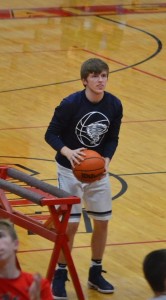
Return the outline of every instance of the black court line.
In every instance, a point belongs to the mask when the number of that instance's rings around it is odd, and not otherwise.
[[[157,48],[155,52],[153,53],[148,57],[141,61],[135,63],[131,65],[126,66],[126,64],[124,67],[110,72],[110,74],[129,69],[129,68],[133,68],[134,70],[134,67],[144,63],[158,55],[159,53],[162,49],[162,43],[159,39],[159,38],[152,34],[142,29],[117,21],[113,20],[103,16],[96,15],[96,17],[104,20],[110,22],[116,23],[143,33],[150,36],[151,37],[155,40],[157,44]],[[26,87],[11,89],[5,90],[1,90],[0,93],[5,93],[19,91],[27,90],[32,89],[41,88],[58,85],[76,82],[81,80],[79,79],[71,79],[73,80],[69,80],[51,83],[40,85]],[[95,54],[96,56],[104,58],[108,60],[112,60],[112,59],[108,57],[104,57],[96,53],[83,49],[81,49],[87,52]],[[119,62],[119,64],[123,64],[121,63]],[[158,78],[161,79],[163,78]]]
[[[157,37],[153,34],[142,29],[126,24],[125,24],[121,22],[110,19],[108,17],[102,16],[95,16],[98,18],[111,22],[122,25],[129,28],[133,29],[137,31],[139,31],[145,34],[150,36],[151,37],[156,41],[157,47],[156,51],[153,53],[148,57],[143,60],[128,66],[125,64],[121,64],[125,66],[124,67],[117,70],[112,71],[109,73],[113,73],[117,72],[131,68],[142,72],[148,74],[148,72],[145,72],[140,70],[136,68],[133,68],[136,66],[144,63],[153,58],[161,52],[162,48],[162,43],[158,37]],[[108,57],[105,57],[98,54],[95,55],[97,55],[106,59],[108,59]],[[84,50],[87,52],[95,54],[95,53],[91,51],[87,50]],[[162,78],[163,77],[155,76],[158,78],[164,80],[166,80],[166,79]],[[118,63],[120,62],[114,61]],[[112,58],[111,60],[113,61]]]
[[[26,126],[20,127],[0,128],[0,131],[13,130],[18,130],[31,129],[35,129],[46,128],[49,126],[47,125],[44,125],[40,126],[30,126],[24,127]],[[166,120],[166,119],[150,119],[148,120],[134,120],[126,121],[122,121],[122,124],[139,123],[143,123],[156,122],[165,122]],[[40,160],[39,157],[38,159]]]

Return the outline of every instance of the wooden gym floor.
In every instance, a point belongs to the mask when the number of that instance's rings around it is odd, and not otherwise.
[[[116,291],[114,295],[103,295],[87,288],[87,275],[90,263],[90,250],[91,222],[82,220],[76,237],[73,256],[79,277],[87,300],[123,300],[137,300],[150,298],[152,293],[143,276],[142,269],[142,262],[145,255],[152,250],[166,247],[166,203],[165,199],[166,191],[166,72],[165,64],[166,58],[166,2],[154,0],[122,0],[90,0],[83,1],[77,0],[55,1],[33,0],[0,0],[0,77],[1,81],[0,92],[0,165],[11,165],[16,168],[49,183],[57,185],[57,178],[54,160],[54,152],[44,141],[45,132],[56,105],[68,94],[83,88],[79,75],[80,66],[83,61],[91,57],[98,57],[104,59],[109,65],[111,70],[107,90],[118,96],[122,100],[124,108],[124,115],[120,137],[119,147],[110,166],[110,179],[112,184],[113,198],[113,217],[110,223],[107,245],[103,263],[103,267],[107,270],[106,278],[115,285]],[[37,236],[29,234],[24,229],[17,227],[20,243],[19,260],[24,270],[32,272],[40,271],[45,276],[52,248],[52,243]],[[39,218],[42,214],[40,208],[22,205],[15,198],[14,207],[22,212]],[[69,299],[77,299],[71,280],[67,285]]]

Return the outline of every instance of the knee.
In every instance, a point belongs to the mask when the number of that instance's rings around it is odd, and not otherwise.
[[[94,220],[94,229],[106,230],[108,227],[108,220],[100,221],[102,220]]]

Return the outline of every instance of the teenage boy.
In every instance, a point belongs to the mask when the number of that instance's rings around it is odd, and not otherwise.
[[[109,168],[109,164],[117,148],[122,115],[122,105],[120,100],[112,94],[105,91],[109,73],[109,66],[103,60],[96,58],[91,58],[84,62],[81,67],[81,79],[85,88],[66,97],[56,108],[54,114],[45,134],[45,141],[57,152],[55,157],[57,165],[59,188],[65,190],[71,194],[83,199],[85,208],[88,215],[93,221],[93,230],[91,242],[91,265],[89,271],[88,286],[102,293],[114,293],[114,286],[102,277],[102,261],[107,239],[108,223],[111,217],[112,211],[110,180],[108,172]],[[101,154],[105,159],[105,174],[101,179],[92,183],[82,183],[75,178],[71,168],[85,158],[83,151],[85,148],[94,150]],[[65,287],[65,283],[67,276],[66,262],[62,252],[59,259],[58,269],[56,270],[52,285],[54,299],[67,299],[67,295]],[[69,240],[69,245],[72,250],[75,235],[79,225],[82,209],[82,205],[73,205],[67,232]]]

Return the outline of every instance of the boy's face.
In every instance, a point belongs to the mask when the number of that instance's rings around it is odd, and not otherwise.
[[[96,94],[102,94],[105,89],[108,79],[108,75],[106,71],[102,71],[100,74],[92,73],[89,74],[87,78],[82,80],[84,86],[89,89]]]
[[[18,240],[13,240],[6,228],[0,228],[0,265],[1,263],[1,262],[5,261],[9,258],[14,255],[18,248]]]

